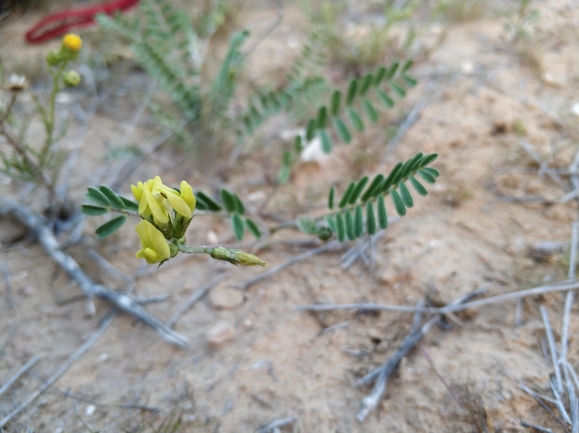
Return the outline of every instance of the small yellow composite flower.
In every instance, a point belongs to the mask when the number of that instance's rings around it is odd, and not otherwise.
[[[71,33],[65,35],[62,42],[62,46],[67,49],[73,52],[79,52],[82,46],[82,41],[80,37],[78,35]]]
[[[170,250],[167,242],[162,233],[146,220],[144,220],[137,224],[135,229],[140,240],[142,249],[136,253],[136,258],[144,258],[148,264],[152,264],[161,262],[170,258]]]
[[[137,186],[131,185],[132,192],[139,205],[138,213],[145,219],[152,217],[154,222],[159,225],[163,225],[169,223],[171,209],[186,218],[192,218],[196,203],[191,186],[185,181],[181,181],[181,192],[164,185],[160,177],[156,176],[154,179],[150,179],[145,182],[138,182]]]

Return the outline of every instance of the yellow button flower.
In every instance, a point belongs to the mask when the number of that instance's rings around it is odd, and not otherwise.
[[[70,33],[65,35],[62,42],[62,46],[73,52],[79,52],[82,46],[82,41],[80,37],[80,36]]]
[[[155,223],[162,224],[167,224],[170,219],[171,209],[186,218],[191,218],[196,202],[191,186],[185,181],[181,182],[181,192],[163,185],[161,177],[157,176],[154,179],[150,179],[144,183],[140,182],[136,185],[130,185],[135,198],[139,203],[139,207],[138,211],[141,216],[146,219],[152,216]]]
[[[135,228],[140,240],[142,248],[136,255],[137,258],[144,258],[148,264],[158,263],[170,258],[170,251],[169,246],[162,233],[146,220],[142,220]]]

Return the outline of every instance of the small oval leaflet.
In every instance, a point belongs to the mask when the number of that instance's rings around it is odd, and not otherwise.
[[[97,228],[95,232],[99,238],[103,238],[113,233],[119,229],[123,225],[127,218],[124,214],[111,220]]]

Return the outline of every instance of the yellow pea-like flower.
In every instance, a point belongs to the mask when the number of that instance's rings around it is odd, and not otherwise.
[[[78,35],[71,33],[65,35],[62,42],[62,46],[71,51],[77,53],[75,52],[81,51],[80,50],[82,46],[82,42],[81,38]]]
[[[153,220],[156,224],[163,225],[169,223],[172,210],[186,218],[192,218],[196,203],[191,186],[185,181],[181,181],[181,190],[180,192],[163,184],[160,177],[158,175],[153,179],[149,179],[144,183],[140,182],[136,185],[131,185],[132,192],[139,205],[138,213],[146,220],[152,216]]]
[[[136,258],[144,258],[148,264],[158,263],[170,258],[170,251],[168,243],[161,232],[146,220],[142,220],[135,228],[141,243],[141,250],[137,251]]]

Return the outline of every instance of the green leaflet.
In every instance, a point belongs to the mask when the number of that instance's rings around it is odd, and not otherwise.
[[[236,202],[234,196],[228,191],[222,188],[221,193],[221,197],[223,204],[225,208],[228,213],[234,213],[236,210]]]
[[[409,178],[410,182],[419,195],[424,196],[426,196],[428,193],[426,189],[424,187],[415,177],[411,176]]]
[[[109,209],[98,206],[92,205],[88,205],[84,204],[83,206],[82,204],[82,212],[86,215],[91,216],[95,216],[102,215],[108,212],[108,210]]]
[[[404,205],[407,209],[413,207],[413,200],[411,195],[407,187],[404,182],[400,182],[398,185],[398,189],[400,190],[400,195]]]
[[[89,187],[87,193],[85,197],[89,200],[90,200],[96,203],[104,206],[109,207],[111,206],[111,203],[105,194],[98,189],[93,187]]]
[[[364,130],[364,126],[363,122],[357,113],[352,108],[348,107],[347,106],[346,111],[346,112],[352,124],[357,131],[361,132]]]
[[[95,232],[99,238],[103,238],[110,235],[119,229],[123,225],[127,218],[124,214],[111,220],[97,228]]]
[[[328,200],[328,207],[329,209],[333,209],[334,207],[334,203],[335,187],[332,187],[330,190]]]
[[[383,196],[378,196],[377,202],[377,206],[378,222],[381,229],[386,229],[388,225],[387,213],[386,212],[385,201]]]
[[[112,207],[117,209],[124,210],[125,206],[123,200],[109,187],[105,185],[103,185],[99,187],[99,189],[107,198],[110,202]]]
[[[361,206],[356,206],[354,210],[354,232],[355,238],[358,238],[362,236],[364,230],[363,215]]]
[[[203,191],[199,191],[195,194],[198,201],[199,200],[200,200],[207,206],[208,210],[215,212],[218,212],[222,210],[222,206],[214,199]]]
[[[368,201],[367,203],[366,201],[366,231],[368,235],[372,235],[375,234],[376,230],[376,222],[373,208],[372,203]]]
[[[396,190],[392,190],[390,193],[393,202],[397,213],[400,216],[404,216],[406,213],[406,209],[402,200],[400,196]]]
[[[337,117],[332,118],[333,125],[337,133],[341,140],[342,141],[347,144],[351,142],[351,135],[347,127],[341,119]]]
[[[239,214],[235,213],[233,213],[231,219],[233,229],[235,236],[238,240],[242,240],[245,230],[245,226],[244,222],[242,218]]]
[[[339,212],[336,216],[336,233],[339,241],[342,242],[345,240],[345,227],[344,220],[341,214]]]

